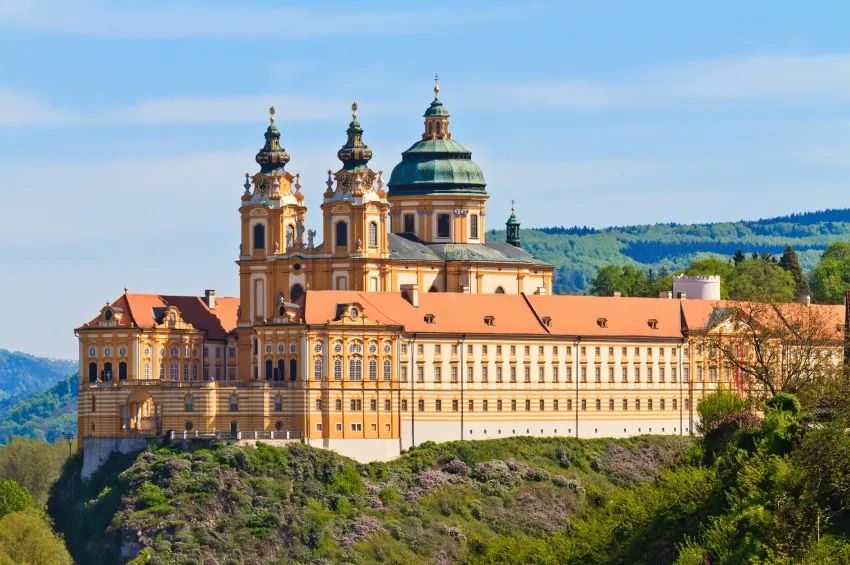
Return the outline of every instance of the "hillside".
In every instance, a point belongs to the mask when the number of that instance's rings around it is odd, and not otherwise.
[[[698,224],[665,224],[612,227],[599,230],[579,227],[556,227],[520,230],[523,246],[538,257],[557,266],[554,289],[558,294],[584,291],[598,269],[609,264],[632,265],[642,270],[651,268],[656,271],[665,266],[671,272],[688,266],[693,259],[708,257],[730,258],[738,248],[748,254],[753,251],[773,253],[778,256],[788,244],[798,252],[801,265],[807,271],[813,268],[828,244],[838,240],[850,240],[850,209],[836,209],[751,221]],[[504,230],[488,231],[488,239],[504,240]]]
[[[529,437],[421,445],[392,462],[361,465],[328,451],[293,443],[283,449],[259,444],[256,448],[167,446],[138,455],[114,458],[88,482],[79,481],[80,457],[71,460],[53,490],[47,508],[77,562],[98,565],[118,563],[138,555],[132,564],[292,564],[296,563],[419,564],[576,564],[739,565],[745,563],[840,565],[850,562],[850,441],[847,418],[839,413],[836,421],[812,427],[792,395],[773,397],[759,416],[728,392],[703,401],[700,408],[708,427],[704,440],[664,436],[613,440]]]
[[[73,361],[42,358],[23,353],[0,349],[0,401],[17,396],[23,396],[47,389],[73,372],[78,368],[77,362]]]
[[[7,443],[15,436],[31,438],[51,442],[62,438],[66,432],[76,435],[77,423],[77,400],[79,384],[79,373],[74,373],[55,384],[50,388],[30,395],[8,398],[0,403],[0,445]]]

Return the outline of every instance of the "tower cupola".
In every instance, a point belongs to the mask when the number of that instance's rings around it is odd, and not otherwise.
[[[338,157],[343,163],[343,169],[350,171],[361,170],[366,168],[368,162],[373,156],[372,150],[367,147],[363,142],[362,138],[363,130],[357,119],[357,103],[352,103],[352,119],[347,130],[347,141],[338,152]]]
[[[520,236],[520,224],[515,215],[515,203],[512,199],[511,204],[511,214],[506,223],[506,241],[507,243],[516,247],[521,247]]]
[[[268,126],[264,135],[265,139],[265,145],[258,153],[255,158],[256,162],[261,166],[261,173],[268,175],[283,175],[285,165],[289,162],[290,156],[280,144],[280,133],[278,129],[275,125],[275,109],[273,105],[269,110],[270,118],[270,125]]]

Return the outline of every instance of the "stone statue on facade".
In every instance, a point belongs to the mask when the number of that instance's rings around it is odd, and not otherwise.
[[[308,236],[308,244],[307,244],[309,249],[313,249],[314,247],[314,238],[316,234],[316,230],[308,230],[307,234]]]
[[[361,253],[363,245],[362,244],[362,239],[358,238],[357,242],[356,243],[356,251]]]
[[[296,237],[297,243],[303,247],[304,243],[304,235],[305,229],[303,221],[299,220],[296,223]]]
[[[274,250],[275,253],[278,253],[280,250],[280,246],[278,241],[275,241]]]
[[[293,248],[293,233],[291,230],[287,230],[286,239],[286,246],[287,250],[289,250]]]

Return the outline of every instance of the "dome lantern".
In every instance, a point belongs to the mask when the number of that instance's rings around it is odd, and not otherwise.
[[[516,247],[521,247],[520,236],[520,224],[515,215],[515,201],[511,200],[511,214],[506,223],[506,243],[507,243]]]
[[[356,102],[351,105],[352,111],[352,119],[347,130],[347,141],[338,152],[338,157],[343,163],[343,168],[350,171],[354,170],[365,169],[369,160],[372,158],[372,150],[367,147],[363,142],[362,138],[363,130],[357,119],[357,112],[358,106]]]
[[[265,145],[258,153],[255,158],[256,162],[261,166],[261,173],[269,175],[279,175],[283,174],[285,165],[289,162],[290,158],[289,154],[280,146],[280,133],[278,129],[275,125],[275,109],[273,105],[269,110],[270,118],[270,125],[268,126],[264,135],[265,141]]]

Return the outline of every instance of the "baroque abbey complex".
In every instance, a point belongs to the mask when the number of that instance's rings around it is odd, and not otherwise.
[[[76,329],[80,345],[79,433],[86,449],[123,449],[126,444],[167,435],[189,438],[221,437],[241,441],[300,441],[333,449],[362,461],[390,458],[423,441],[500,438],[514,435],[604,437],[644,434],[689,434],[694,427],[695,401],[720,382],[732,382],[699,343],[717,320],[718,301],[680,297],[652,298],[552,296],[553,267],[521,248],[518,220],[511,211],[505,241],[487,241],[485,177],[467,149],[453,138],[447,110],[436,96],[425,112],[423,136],[406,150],[388,178],[370,168],[371,155],[355,110],[335,173],[329,170],[321,204],[322,234],[304,228],[307,210],[300,180],[285,169],[291,158],[282,145],[272,109],[264,145],[255,157],[260,170],[246,178],[240,206],[239,298],[219,297],[212,290],[199,297],[127,293],[106,304],[95,318]]]

